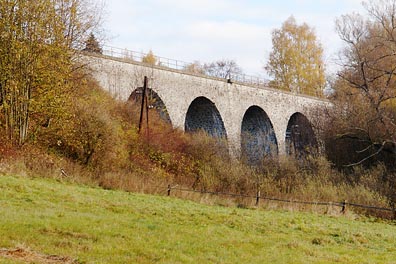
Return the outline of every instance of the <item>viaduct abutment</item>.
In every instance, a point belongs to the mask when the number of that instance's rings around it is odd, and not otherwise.
[[[328,105],[328,102],[312,97],[299,95],[263,87],[257,87],[235,82],[231,83],[224,80],[200,75],[196,75],[181,71],[158,66],[152,66],[135,61],[99,55],[85,55],[83,59],[90,67],[93,76],[103,88],[109,92],[117,99],[126,101],[137,88],[143,86],[143,76],[149,76],[149,86],[160,98],[164,104],[172,125],[183,130],[193,130],[201,128],[207,131],[210,135],[226,137],[232,156],[251,155],[248,159],[255,160],[254,155],[275,154],[283,155],[287,153],[291,117],[297,113],[304,116],[309,120],[312,120],[311,109]],[[261,150],[257,150],[257,146],[262,146]]]

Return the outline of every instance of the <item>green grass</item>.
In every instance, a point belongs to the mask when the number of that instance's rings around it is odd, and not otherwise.
[[[0,176],[0,248],[13,248],[22,246],[43,254],[54,254],[73,258],[82,263],[336,263],[396,263],[396,226],[390,222],[377,222],[373,219],[351,220],[344,217],[333,217],[300,212],[274,211],[208,206],[178,199],[106,190],[45,179],[4,176]],[[11,261],[0,257],[0,263],[9,263]]]

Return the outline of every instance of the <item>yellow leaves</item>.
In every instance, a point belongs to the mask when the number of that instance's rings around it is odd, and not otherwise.
[[[384,107],[391,109],[396,112],[396,98],[393,98],[389,99],[385,101],[382,102],[384,103],[382,103]]]
[[[142,58],[142,62],[145,63],[153,65],[156,65],[157,61],[157,59],[153,53],[152,50],[150,50],[147,55],[146,55]]]
[[[320,44],[317,40],[314,30],[306,24],[298,25],[293,17],[291,17],[285,21],[280,29],[275,29],[272,34],[272,40],[273,48],[268,62],[265,68],[274,79],[273,83],[276,88],[293,92],[307,94],[317,96],[321,96],[325,83],[324,64],[322,58],[323,54],[323,50]]]
[[[91,28],[94,23],[90,20],[94,16],[86,16],[89,9],[85,0],[37,0],[33,1],[19,0],[0,1],[0,30],[1,34],[0,43],[0,90],[5,106],[9,106],[6,110],[2,109],[4,114],[5,123],[17,125],[13,127],[7,127],[9,138],[14,138],[22,143],[27,137],[28,128],[33,131],[38,131],[42,120],[53,118],[63,119],[65,114],[64,107],[71,93],[71,73],[75,70],[72,58],[73,50],[82,39],[86,39],[87,29]]]

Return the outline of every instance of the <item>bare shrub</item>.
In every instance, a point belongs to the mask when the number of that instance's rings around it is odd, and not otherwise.
[[[110,95],[98,88],[95,82],[86,79],[85,84],[80,86],[77,93],[78,97],[68,108],[67,119],[55,120],[35,133],[36,138],[22,148],[6,147],[0,152],[2,156],[2,167],[0,172],[13,172],[30,176],[41,176],[99,186],[108,189],[119,189],[128,191],[161,194],[165,194],[168,184],[198,191],[206,191],[246,195],[254,197],[259,190],[262,196],[305,201],[327,201],[340,202],[344,200],[351,202],[386,207],[389,203],[388,196],[392,191],[392,185],[383,185],[383,179],[391,176],[385,167],[377,167],[372,170],[363,169],[354,171],[353,180],[333,168],[330,162],[320,155],[308,155],[301,159],[286,157],[264,159],[259,167],[251,167],[229,156],[226,142],[213,138],[201,131],[194,133],[185,133],[174,128],[162,119],[160,114],[153,109],[149,110],[149,126],[144,125],[140,135],[137,130],[140,111],[139,104],[131,102],[124,103],[112,99]],[[173,195],[211,204],[236,205],[243,208],[255,206],[255,200],[251,198],[206,195],[173,191]],[[324,212],[326,209],[313,206],[263,202],[264,206],[317,211]],[[3,166],[3,160],[12,165],[7,167]]]

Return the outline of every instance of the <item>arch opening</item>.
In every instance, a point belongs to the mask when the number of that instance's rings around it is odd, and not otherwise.
[[[185,121],[185,131],[190,132],[196,132],[202,130],[212,137],[220,139],[227,139],[227,136],[224,124],[220,114],[217,108],[213,102],[208,99],[204,97],[198,97],[192,101],[188,109]]]
[[[257,106],[251,106],[245,113],[243,119],[241,127],[241,149],[242,159],[250,165],[255,166],[260,165],[265,157],[275,157],[278,153],[278,146],[276,137],[274,129],[272,124],[268,116],[263,109]]]
[[[286,132],[286,153],[289,155],[293,155],[299,159],[305,157],[310,154],[317,152],[318,148],[317,140],[311,124],[309,120],[302,114],[297,112],[292,115],[289,120]]]
[[[161,119],[167,123],[171,124],[171,120],[169,114],[165,105],[163,101],[160,97],[156,92],[149,88],[146,90],[147,96],[148,101],[147,99],[149,109],[155,110],[158,114]],[[133,91],[129,97],[128,101],[132,101],[140,105],[142,100],[143,88],[138,88]]]

